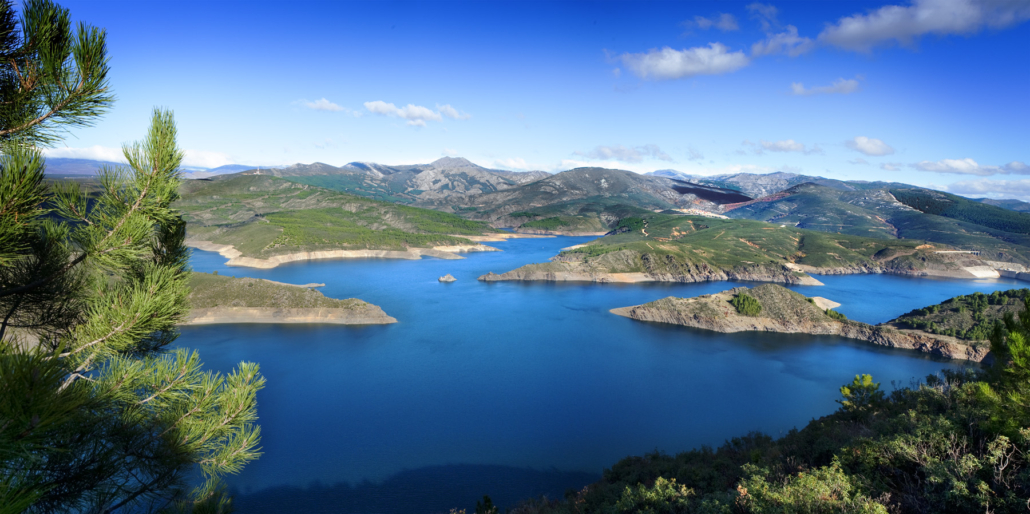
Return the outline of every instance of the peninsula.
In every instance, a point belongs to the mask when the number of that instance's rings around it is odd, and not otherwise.
[[[912,276],[932,276],[954,278],[987,278],[1000,276],[996,263],[984,260],[973,252],[957,251],[950,247],[919,240],[873,238],[808,230],[751,220],[721,219],[686,215],[654,214],[649,216],[625,218],[605,237],[563,251],[546,263],[530,264],[502,274],[489,273],[479,278],[484,281],[674,282],[696,282],[730,280],[768,282],[802,285],[822,285],[809,274],[887,273]]]
[[[989,344],[984,340],[967,340],[948,333],[934,333],[911,328],[912,324],[891,322],[878,325],[870,325],[846,319],[841,313],[824,308],[826,299],[809,298],[776,284],[764,284],[753,288],[740,287],[714,294],[688,298],[669,297],[641,305],[613,309],[609,312],[636,320],[675,324],[695,328],[727,333],[747,331],[833,335],[869,342],[877,345],[914,350],[953,359],[961,359],[979,362],[989,355]]]
[[[253,278],[237,278],[197,272],[193,272],[190,285],[191,291],[189,298],[191,309],[186,325],[234,323],[314,323],[356,325],[385,324],[396,323],[396,319],[384,313],[381,308],[358,299],[331,299],[309,286],[320,286],[320,284],[294,285]]]

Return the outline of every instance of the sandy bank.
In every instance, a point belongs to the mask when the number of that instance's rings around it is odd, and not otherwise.
[[[521,229],[516,229],[518,234],[533,235],[566,236],[576,237],[587,236],[603,236],[609,233],[605,231],[597,232],[562,231],[555,231],[539,229]]]
[[[501,242],[510,239],[552,238],[556,236],[552,235],[544,235],[517,233],[503,232],[501,233],[496,233],[479,236],[455,235],[452,237],[459,237],[468,239],[474,242]]]
[[[364,325],[397,323],[396,319],[385,314],[378,306],[367,304],[363,307],[352,309],[318,308],[265,308],[243,307],[220,307],[196,309],[192,310],[185,325],[253,323],[296,324],[325,324]]]
[[[463,259],[458,253],[501,250],[481,244],[465,245],[439,246],[431,248],[410,248],[404,251],[382,250],[333,250],[300,252],[273,256],[266,259],[245,257],[231,245],[218,244],[209,241],[187,240],[186,245],[203,250],[217,252],[228,260],[225,265],[269,269],[288,262],[328,259],[370,258],[405,259],[416,260],[426,256],[444,259]]]

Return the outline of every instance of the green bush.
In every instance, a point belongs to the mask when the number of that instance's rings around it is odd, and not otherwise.
[[[843,314],[839,312],[835,311],[831,309],[826,309],[825,314],[834,320],[843,321],[847,320],[847,317]]]
[[[747,316],[756,316],[761,313],[762,308],[760,302],[753,297],[743,293],[740,293],[731,300],[730,302],[736,309],[738,313]]]

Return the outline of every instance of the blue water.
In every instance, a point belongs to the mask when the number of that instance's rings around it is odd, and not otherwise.
[[[209,368],[226,371],[242,360],[259,362],[269,385],[258,396],[265,455],[229,481],[242,512],[273,512],[287,505],[315,512],[412,512],[446,512],[449,507],[468,508],[485,493],[502,503],[533,495],[560,496],[565,489],[583,487],[620,458],[657,450],[674,453],[758,429],[776,436],[835,410],[839,386],[860,373],[870,373],[888,389],[959,364],[904,350],[893,350],[833,337],[714,333],[680,327],[638,322],[610,314],[611,308],[644,303],[667,296],[692,296],[726,290],[731,283],[616,285],[478,282],[475,278],[489,271],[501,273],[530,262],[543,262],[565,247],[591,239],[562,237],[495,243],[503,252],[468,254],[466,259],[311,261],[265,270],[228,267],[217,253],[194,251],[194,270],[296,283],[324,282],[323,294],[339,298],[357,297],[380,306],[400,322],[387,326],[345,327],[329,325],[215,325],[183,328],[179,345],[198,349]],[[841,302],[839,310],[852,319],[875,324],[956,295],[1024,287],[1014,280],[941,280],[872,275],[818,277],[826,286],[797,286],[796,291]],[[436,279],[450,272],[458,282],[442,284]]]

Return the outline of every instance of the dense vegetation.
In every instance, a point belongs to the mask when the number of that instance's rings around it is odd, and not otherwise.
[[[521,224],[519,228],[529,229],[552,230],[560,230],[573,224],[573,221],[563,217],[550,217],[544,219],[528,221],[528,222]]]
[[[968,295],[955,297],[943,303],[914,310],[890,322],[897,327],[921,330],[932,333],[950,336],[965,340],[987,340],[995,330],[995,326],[1003,322],[1005,318],[1013,316],[1022,306],[1024,300],[1030,296],[1030,288],[1005,291],[996,291],[988,295],[979,292]]]
[[[965,222],[1011,233],[1030,235],[1030,214],[1010,210],[942,192],[923,189],[890,189],[891,192],[897,200],[923,213],[951,218]]]
[[[509,511],[522,514],[597,513],[818,513],[845,512],[872,513],[1024,513],[1030,493],[1030,362],[1030,300],[1026,300],[1020,317],[1005,320],[992,336],[993,368],[945,371],[911,387],[886,392],[866,374],[841,387],[840,410],[777,439],[756,432],[731,439],[719,448],[705,447],[673,456],[659,453],[624,459],[605,471],[602,480],[579,491],[570,491],[564,500],[530,500]]]
[[[762,310],[762,306],[760,302],[753,297],[743,293],[740,293],[731,299],[730,303],[735,307],[738,313],[747,316],[758,316]]]

